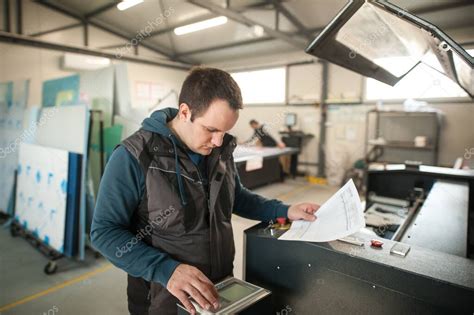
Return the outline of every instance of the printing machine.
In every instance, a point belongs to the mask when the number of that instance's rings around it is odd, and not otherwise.
[[[367,176],[366,219],[372,226],[353,235],[353,244],[337,240],[324,243],[281,241],[277,239],[285,230],[263,222],[245,231],[245,280],[272,292],[273,306],[267,314],[474,314],[474,172],[427,166],[388,165],[382,169],[369,170]],[[470,97],[474,99],[474,58],[440,29],[405,10],[383,0],[350,0],[337,15],[317,36],[306,49],[307,53],[350,70],[393,86],[420,63],[424,63],[442,73],[460,86]],[[393,225],[377,224],[373,214],[378,212],[385,219],[400,217]],[[373,238],[383,242],[382,248],[371,246]],[[389,57],[397,57],[400,63],[388,62]]]
[[[281,181],[282,177],[279,157],[284,155],[297,156],[300,152],[299,148],[288,147],[284,148],[242,146],[238,146],[234,153],[234,160],[242,183],[246,188],[251,189],[272,183]],[[295,176],[296,170],[296,164],[291,171]],[[254,163],[256,160],[256,167],[252,167]]]
[[[398,237],[400,243],[389,238],[377,238],[384,241],[382,249],[370,246],[373,235],[359,232],[354,237],[363,242],[363,246],[337,241],[322,243],[282,241],[276,239],[285,231],[266,227],[264,222],[245,231],[246,257],[245,280],[272,291],[274,309],[270,310],[274,313],[290,306],[293,314],[337,314],[342,312],[370,314],[398,314],[407,313],[428,314],[457,313],[474,314],[474,240],[473,236],[474,218],[474,172],[436,167],[421,166],[417,169],[408,168],[404,165],[388,165],[384,170],[369,170],[368,181],[367,210],[375,203],[396,203],[404,200],[408,202],[408,213],[413,213],[400,227],[404,230]],[[409,246],[409,250],[404,257],[390,252],[392,247],[401,243]],[[400,208],[406,207],[400,203]]]

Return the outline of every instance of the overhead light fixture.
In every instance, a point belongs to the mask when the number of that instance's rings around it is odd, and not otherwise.
[[[258,37],[262,37],[265,33],[265,32],[263,27],[259,25],[256,25],[252,27],[252,31],[255,36]]]
[[[145,0],[124,0],[117,4],[117,8],[121,11],[125,10],[129,8],[139,4],[143,2]]]
[[[228,19],[224,16],[220,16],[215,18],[214,18],[187,25],[180,27],[178,27],[174,29],[174,33],[177,35],[182,35],[194,32],[213,27],[221,25],[227,23]]]

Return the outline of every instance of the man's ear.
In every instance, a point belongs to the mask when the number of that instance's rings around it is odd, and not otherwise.
[[[187,122],[191,121],[191,115],[192,115],[191,111],[189,107],[186,103],[181,103],[179,106],[179,111],[178,116],[179,114],[179,119],[183,121],[183,122]]]

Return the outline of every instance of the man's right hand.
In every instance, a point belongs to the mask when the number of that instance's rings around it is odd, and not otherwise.
[[[191,296],[203,309],[208,310],[212,308],[216,309],[219,307],[218,300],[218,294],[212,282],[198,269],[192,266],[184,264],[180,264],[175,270],[169,280],[167,286],[167,290],[173,295],[178,298],[183,305],[191,314],[195,314],[196,310],[190,301],[188,296]]]

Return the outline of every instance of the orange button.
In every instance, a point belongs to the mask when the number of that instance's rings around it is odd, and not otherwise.
[[[285,225],[286,223],[286,218],[284,217],[279,217],[278,219],[277,217],[277,222],[281,225]]]
[[[371,246],[376,247],[382,247],[383,243],[382,241],[377,240],[373,239],[372,241],[371,239]]]

